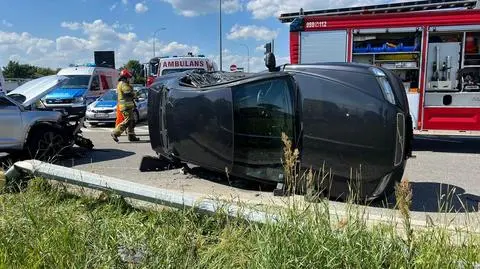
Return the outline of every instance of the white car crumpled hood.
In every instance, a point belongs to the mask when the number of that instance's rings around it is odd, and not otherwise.
[[[8,93],[8,96],[19,94],[25,96],[25,101],[21,104],[26,107],[36,102],[46,95],[50,92],[64,84],[69,78],[65,76],[53,75],[49,75],[51,76],[46,76],[32,80],[18,87],[12,91]]]

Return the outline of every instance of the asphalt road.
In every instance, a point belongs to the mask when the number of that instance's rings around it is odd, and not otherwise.
[[[259,201],[273,197],[272,191],[273,187],[240,180],[228,179],[222,175],[207,173],[201,170],[196,170],[191,174],[184,174],[181,169],[162,171],[140,172],[139,168],[143,155],[154,155],[149,142],[148,127],[141,123],[136,129],[137,134],[142,140],[138,142],[128,142],[126,136],[120,137],[120,143],[115,143],[110,136],[111,127],[89,127],[84,130],[84,136],[91,139],[96,147],[92,152],[77,148],[73,151],[74,155],[65,157],[60,163],[65,166],[163,188],[203,195],[209,195],[236,198],[253,201]],[[421,135],[416,137],[414,145],[414,153],[416,157],[408,161],[405,176],[412,182],[413,192],[413,201],[412,210],[421,218],[425,212],[435,213],[440,210],[471,211],[477,211],[480,203],[480,137],[470,136],[449,136]],[[391,196],[389,207],[393,205],[395,201]],[[378,204],[377,207],[385,207],[385,204]]]

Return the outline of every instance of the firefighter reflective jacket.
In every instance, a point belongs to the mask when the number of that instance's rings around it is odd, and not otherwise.
[[[120,81],[117,86],[118,101],[118,105],[121,111],[122,111],[135,108],[134,98],[135,100],[135,93],[132,86],[126,82]]]

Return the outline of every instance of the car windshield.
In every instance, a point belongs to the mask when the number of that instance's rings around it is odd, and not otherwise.
[[[65,75],[70,78],[68,82],[64,84],[61,88],[88,88],[88,86],[91,76],[89,75]]]
[[[188,70],[192,70],[192,68],[186,68],[182,69],[165,69],[163,70],[161,75],[165,75],[179,72],[183,72]],[[204,70],[201,68],[195,68],[198,70]]]
[[[117,101],[117,96],[116,91],[109,91],[103,95],[99,100],[102,101]]]

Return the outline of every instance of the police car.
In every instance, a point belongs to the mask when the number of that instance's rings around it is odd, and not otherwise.
[[[92,126],[96,126],[99,124],[114,124],[116,120],[117,100],[117,89],[109,89],[106,93],[101,96],[87,107],[86,117],[86,121]],[[141,121],[147,118],[148,89],[144,87],[134,87],[135,92],[136,91],[138,99],[136,102],[136,107],[134,115],[134,121],[137,122]]]

